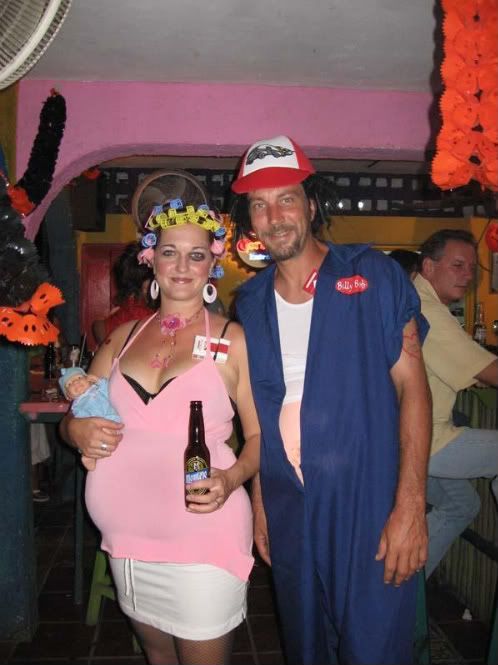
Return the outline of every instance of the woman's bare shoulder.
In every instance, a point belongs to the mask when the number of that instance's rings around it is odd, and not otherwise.
[[[134,330],[138,331],[145,321],[139,320],[131,320],[133,321],[128,321],[120,325],[111,332],[104,341],[101,346],[102,347],[109,346],[114,356],[119,353]]]
[[[108,377],[111,369],[112,362],[118,357],[135,327],[137,331],[144,321],[135,321],[137,320],[124,323],[111,332],[100,346],[92,362],[90,369],[92,373],[100,377]]]
[[[229,319],[225,316],[218,314],[210,313],[210,323],[213,335],[218,335],[225,330],[224,337],[230,339],[243,335],[242,328],[238,322]]]

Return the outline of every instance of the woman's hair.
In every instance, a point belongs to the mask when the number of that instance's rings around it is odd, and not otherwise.
[[[151,280],[153,276],[153,272],[147,265],[138,263],[137,255],[142,249],[138,243],[129,243],[121,254],[117,259],[113,265],[112,272],[115,282],[116,288],[115,305],[120,305],[124,303],[128,297],[133,296],[137,298],[141,298],[143,293],[143,285],[147,280]]]
[[[397,249],[390,252],[389,256],[397,262],[404,270],[410,277],[413,272],[418,272],[419,268],[420,257],[418,253],[410,250]]]
[[[339,200],[334,185],[324,177],[317,174],[312,174],[301,183],[307,198],[316,202],[316,212],[314,217],[311,222],[311,230],[314,236],[317,234],[322,225],[328,225],[333,214],[337,214]],[[236,234],[238,237],[243,234],[248,235],[251,231],[251,226],[248,203],[248,198],[246,194],[241,194],[233,197],[230,209],[230,216],[235,224],[236,230]]]

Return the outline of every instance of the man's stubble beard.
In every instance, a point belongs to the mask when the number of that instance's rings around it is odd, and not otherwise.
[[[277,247],[273,249],[264,238],[262,241],[269,252],[273,260],[277,262],[288,260],[297,257],[303,250],[306,240],[306,236],[302,237],[296,236],[290,244],[281,248]]]

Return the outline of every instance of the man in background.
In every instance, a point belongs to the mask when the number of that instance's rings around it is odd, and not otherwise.
[[[479,382],[491,386],[498,386],[498,358],[474,341],[461,327],[449,309],[449,305],[463,298],[474,278],[477,264],[476,242],[471,233],[465,230],[441,230],[429,237],[420,248],[420,272],[414,282],[421,299],[422,312],[431,327],[423,345],[423,354],[433,399],[433,430],[427,492],[427,499],[432,508],[428,515],[429,547],[426,576],[430,576],[452,543],[476,517],[480,508],[479,496],[468,479],[482,477],[493,478],[491,485],[494,496],[498,499],[498,431],[455,427],[452,414],[458,392]]]

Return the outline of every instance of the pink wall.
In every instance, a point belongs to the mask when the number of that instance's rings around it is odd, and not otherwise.
[[[363,91],[344,89],[208,84],[169,84],[134,82],[37,81],[23,79],[19,85],[17,136],[17,177],[24,173],[36,132],[41,107],[53,86],[66,98],[68,117],[52,188],[42,205],[26,221],[28,235],[33,238],[49,204],[66,183],[90,166],[111,158],[136,154],[158,154],[208,156],[239,156],[252,141],[286,133],[297,140],[311,157],[416,160],[421,159],[430,138],[429,109],[433,98],[428,94],[387,91]]]

